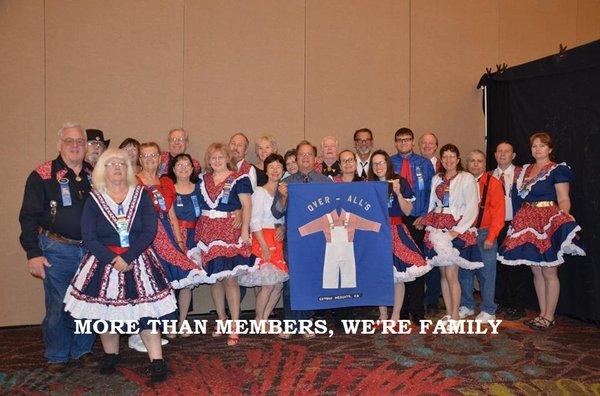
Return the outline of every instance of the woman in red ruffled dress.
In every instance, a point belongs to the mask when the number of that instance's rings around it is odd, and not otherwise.
[[[202,282],[211,284],[211,292],[219,320],[226,321],[225,299],[227,302],[232,320],[239,320],[240,306],[240,291],[237,277],[253,268],[256,258],[252,253],[249,226],[250,222],[252,185],[247,174],[238,172],[232,163],[228,147],[220,143],[213,143],[208,148],[205,155],[206,172],[201,176],[200,191],[202,198],[200,203],[201,214],[197,224],[195,238],[198,245],[188,252],[188,256],[201,265],[206,273]],[[239,335],[235,326],[226,343],[231,346],[238,345]],[[235,211],[242,209],[242,224],[241,228],[235,226]],[[214,331],[213,336],[220,336],[220,332]]]

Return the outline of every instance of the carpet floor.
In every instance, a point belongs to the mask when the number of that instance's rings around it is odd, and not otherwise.
[[[559,316],[557,326],[544,332],[529,329],[521,321],[501,323],[498,335],[439,335],[414,333],[406,335],[348,335],[337,329],[332,337],[320,336],[307,341],[298,335],[287,341],[271,335],[243,336],[237,347],[227,347],[225,337],[214,338],[209,334],[176,339],[164,348],[164,355],[172,373],[166,382],[154,385],[149,383],[147,355],[128,349],[126,336],[121,338],[121,361],[117,374],[110,376],[99,375],[97,368],[83,367],[75,363],[69,365],[64,373],[54,374],[46,371],[40,327],[28,327],[0,329],[0,394],[87,394],[110,395],[167,394],[290,395],[323,394],[460,394],[468,395],[553,394],[600,395],[600,331],[598,327]],[[96,341],[94,356],[102,356],[101,345]]]

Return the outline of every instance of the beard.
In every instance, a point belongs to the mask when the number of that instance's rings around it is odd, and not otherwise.
[[[359,147],[355,150],[360,154],[366,154],[370,153],[371,149],[371,147]]]

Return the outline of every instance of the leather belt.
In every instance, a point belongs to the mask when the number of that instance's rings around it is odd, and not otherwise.
[[[534,202],[527,202],[527,204],[531,206],[540,208],[547,207],[555,206],[557,204],[553,201],[536,201]]]
[[[41,234],[44,235],[50,239],[58,242],[67,244],[76,245],[80,245],[84,242],[81,240],[76,240],[68,238],[65,237],[57,233],[51,232],[52,231],[42,229]]]

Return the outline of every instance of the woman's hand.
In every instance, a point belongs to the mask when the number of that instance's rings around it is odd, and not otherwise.
[[[401,196],[400,184],[400,180],[399,179],[395,179],[391,181],[393,190],[394,192],[397,196]]]
[[[120,272],[126,272],[130,270],[131,266],[127,264],[121,256],[117,256],[112,262],[112,264],[115,269]]]
[[[288,192],[288,187],[286,183],[280,183],[278,186],[278,190],[282,197],[283,198],[287,198]]]
[[[250,236],[248,230],[242,230],[241,233],[240,240],[242,244],[249,244],[251,243]]]
[[[451,239],[457,238],[456,237],[461,234],[456,231],[452,230],[447,232]]]

